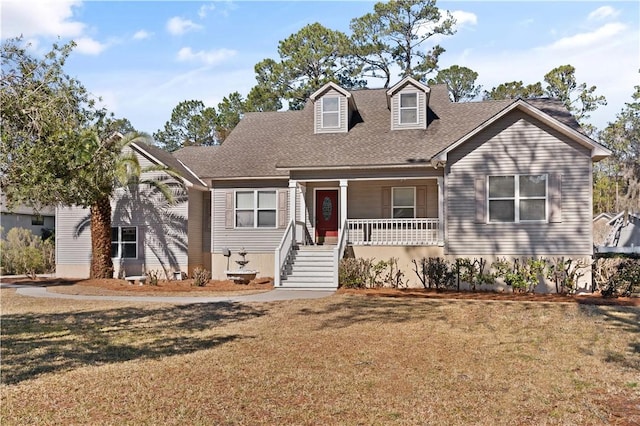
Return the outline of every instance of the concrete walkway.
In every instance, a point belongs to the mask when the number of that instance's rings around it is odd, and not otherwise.
[[[233,296],[209,297],[177,296],[104,296],[76,295],[56,293],[47,291],[47,287],[38,287],[26,285],[14,284],[6,284],[2,283],[0,288],[15,288],[18,294],[25,296],[33,297],[63,299],[85,301],[110,301],[131,302],[154,303],[184,304],[205,303],[218,303],[222,302],[233,303],[256,302],[268,302],[305,299],[314,299],[327,297],[335,293],[335,291],[282,290],[278,289],[266,292],[247,295]]]

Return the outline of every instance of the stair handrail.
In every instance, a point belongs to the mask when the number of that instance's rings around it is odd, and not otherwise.
[[[294,246],[294,230],[296,225],[295,220],[291,220],[283,235],[279,244],[275,251],[274,274],[274,286],[277,287],[281,286],[281,276],[284,264],[287,261]]]
[[[336,289],[338,288],[339,282],[339,269],[340,259],[342,259],[348,238],[348,234],[347,219],[345,219],[342,224],[342,226],[339,231],[338,243],[334,249],[333,274],[333,283]]]

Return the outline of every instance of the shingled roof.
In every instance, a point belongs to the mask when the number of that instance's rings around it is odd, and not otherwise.
[[[151,157],[165,166],[173,170],[179,174],[188,182],[193,185],[199,186],[203,186],[203,182],[194,173],[189,166],[185,167],[185,165],[170,153],[159,148],[142,142],[134,142],[132,144],[145,154]]]
[[[215,156],[205,160],[203,155],[188,156],[179,151],[176,155],[180,158],[202,178],[277,177],[288,177],[290,169],[307,168],[371,168],[389,166],[407,166],[424,165],[434,156],[517,101],[511,100],[455,103],[449,101],[446,85],[432,85],[429,104],[427,130],[390,130],[390,114],[386,98],[387,89],[364,89],[351,91],[360,118],[346,133],[314,134],[313,105],[310,101],[302,111],[247,113],[223,144],[215,152]],[[579,126],[560,102],[541,99],[526,102],[578,131]]]
[[[197,176],[205,176],[210,168],[215,155],[220,146],[187,146],[173,152],[172,155],[181,162],[188,166]]]

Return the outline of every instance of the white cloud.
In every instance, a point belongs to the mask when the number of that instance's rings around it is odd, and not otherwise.
[[[614,18],[618,16],[620,12],[610,6],[603,6],[591,12],[588,16],[588,20],[593,21],[603,20],[609,18]]]
[[[238,53],[234,50],[226,49],[222,49],[207,51],[202,50],[195,52],[189,47],[184,47],[178,52],[177,57],[178,61],[185,62],[199,62],[208,65],[214,65],[224,61],[236,55]]]
[[[613,38],[626,30],[627,27],[621,23],[608,23],[597,29],[595,31],[577,34],[558,40],[546,48],[556,50],[562,50],[583,49],[590,46],[597,46],[597,45]]]
[[[98,55],[104,51],[108,46],[107,44],[101,43],[91,38],[87,37],[82,37],[74,39],[77,45],[74,51],[82,54],[91,55]]]
[[[166,27],[169,33],[173,35],[180,35],[193,30],[198,30],[204,28],[200,25],[195,23],[190,20],[181,18],[176,16],[171,18],[167,23]]]
[[[81,6],[82,2],[77,0],[2,0],[1,34],[3,39],[24,35],[25,37],[44,36],[76,37],[82,34],[86,26],[83,22],[73,20],[73,9]]]
[[[146,39],[152,36],[153,34],[148,32],[144,30],[139,30],[133,35],[133,39],[136,40],[141,40]]]
[[[455,24],[451,27],[455,32],[465,28],[477,25],[477,16],[473,13],[460,10],[449,11],[455,20]],[[416,35],[420,37],[423,36],[429,32],[433,31],[434,27],[441,24],[448,18],[448,14],[442,13],[439,21],[435,24],[431,22],[425,22],[421,25],[417,27]],[[434,34],[429,38],[429,42],[425,45],[427,49],[436,44],[440,43],[448,36],[439,34]]]
[[[213,3],[209,3],[209,4],[202,5],[198,11],[198,16],[202,19],[204,19],[208,14],[208,12],[212,11],[215,9],[215,5]]]
[[[460,29],[464,27],[477,25],[478,20],[476,15],[473,13],[460,10],[451,11],[452,16],[456,19],[455,29]]]

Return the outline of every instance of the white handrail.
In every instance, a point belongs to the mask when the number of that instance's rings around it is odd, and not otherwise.
[[[439,218],[416,218],[414,219],[348,219],[347,223],[347,227],[349,231],[349,243],[355,245],[441,245],[443,242],[441,225]]]
[[[274,286],[277,287],[281,285],[281,279],[282,269],[289,256],[291,250],[294,245],[293,239],[294,235],[295,220],[291,220],[278,246],[275,251],[274,272]]]
[[[348,221],[345,219],[339,231],[338,243],[334,249],[334,253],[333,254],[334,260],[333,264],[334,268],[333,275],[334,286],[337,288],[339,284],[339,271],[340,259],[342,259],[346,245],[348,241],[348,237],[349,231],[347,224]]]

